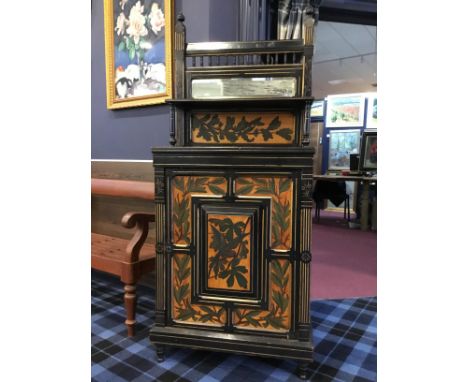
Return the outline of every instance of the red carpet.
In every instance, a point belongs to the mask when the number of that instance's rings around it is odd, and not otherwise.
[[[365,232],[358,229],[349,229],[342,214],[322,211],[319,224],[314,219],[312,231],[312,244],[311,299],[324,299],[377,296],[377,234],[373,232]]]

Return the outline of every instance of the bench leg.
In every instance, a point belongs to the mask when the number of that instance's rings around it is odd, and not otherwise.
[[[126,313],[126,318],[125,323],[127,326],[128,336],[133,336],[134,334],[135,319],[136,303],[136,288],[135,284],[126,284],[124,287],[124,301]]]

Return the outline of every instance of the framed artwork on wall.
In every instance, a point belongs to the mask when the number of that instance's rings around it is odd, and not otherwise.
[[[329,138],[328,170],[339,170],[350,169],[350,154],[355,154],[359,153],[360,143],[360,129],[354,129],[352,130],[332,130],[328,132]]]
[[[326,120],[326,127],[329,128],[358,127],[362,127],[364,123],[364,119],[365,97],[361,94],[351,94],[349,95],[343,95],[329,96],[327,97]]]
[[[377,95],[376,93],[374,94],[369,96],[367,101],[366,124],[366,128],[369,129],[376,129],[377,127]]]
[[[172,56],[172,20],[173,0],[104,0],[104,17],[106,77],[107,109],[115,109],[142,106],[162,103],[172,95]]]
[[[310,117],[313,119],[323,119],[324,113],[324,100],[317,100],[312,103],[310,113]]]
[[[360,161],[359,163],[360,171],[377,171],[377,130],[367,130],[367,129],[363,132],[361,144]]]

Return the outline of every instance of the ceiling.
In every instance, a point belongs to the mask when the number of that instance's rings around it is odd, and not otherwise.
[[[315,47],[312,70],[312,94],[317,99],[323,98],[327,95],[362,92],[377,92],[377,55],[376,26],[343,23],[324,21],[319,21],[316,28]]]

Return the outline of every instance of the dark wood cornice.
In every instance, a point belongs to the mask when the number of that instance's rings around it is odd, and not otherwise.
[[[347,23],[356,24],[377,26],[377,13],[375,12],[347,9],[343,9],[324,6],[319,7],[319,21],[327,21]]]

